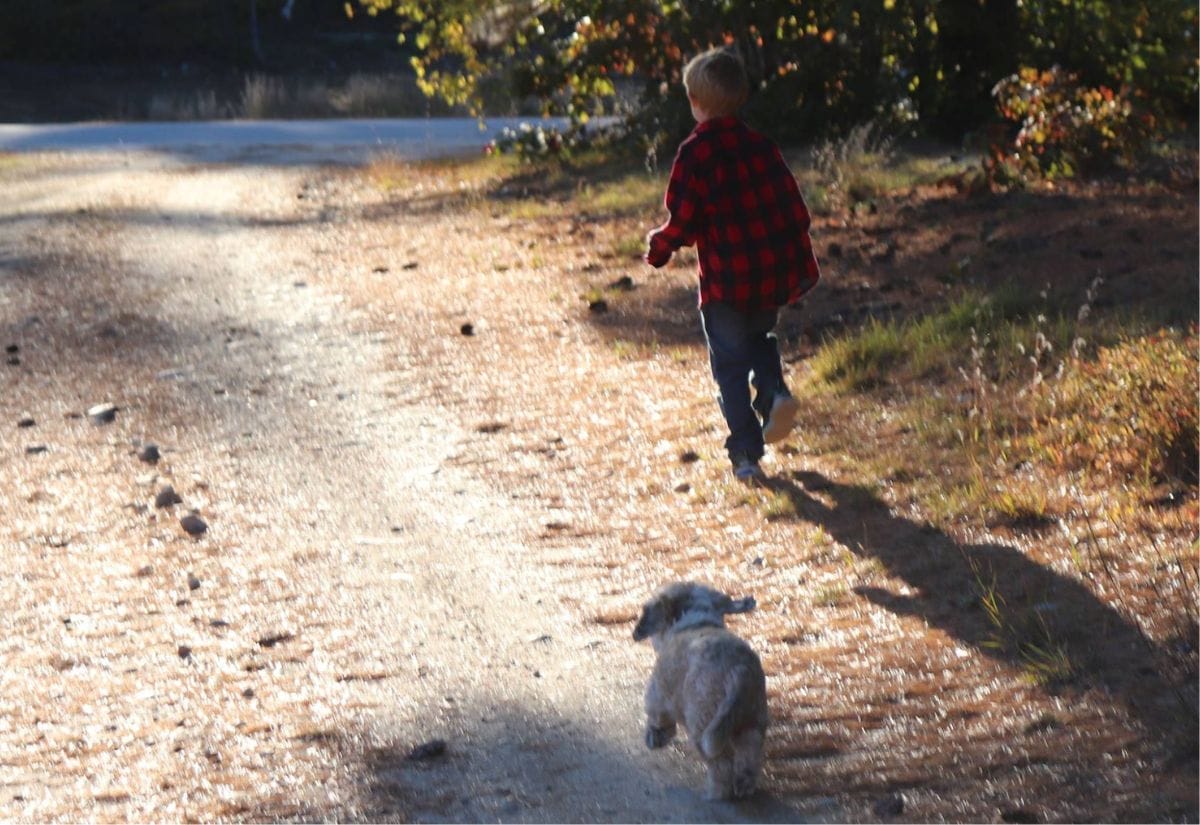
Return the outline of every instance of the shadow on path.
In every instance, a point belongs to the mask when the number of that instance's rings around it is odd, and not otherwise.
[[[354,736],[322,742],[362,770],[362,794],[352,809],[304,812],[335,820],[433,822],[689,822],[693,823],[808,822],[830,814],[831,799],[825,797],[802,801],[799,808],[763,790],[740,802],[709,802],[702,796],[703,772],[689,745],[673,745],[668,752],[645,753],[637,729],[615,739],[599,736],[590,722],[568,718],[545,708],[527,708],[516,701],[481,698],[462,707],[464,713],[456,719],[430,717],[414,724],[444,731],[445,739],[423,743],[407,742],[364,748]],[[277,818],[279,812],[259,811],[265,818]],[[402,738],[405,723],[390,735]]]
[[[915,616],[986,655],[1020,669],[1035,669],[1043,662],[1038,651],[1062,647],[1069,656],[1072,677],[1064,684],[1051,682],[1050,689],[1098,687],[1121,699],[1153,735],[1171,743],[1183,734],[1191,744],[1179,740],[1177,747],[1195,748],[1196,705],[1162,675],[1163,652],[1139,628],[1096,597],[1079,582],[1033,562],[1017,549],[999,544],[961,544],[940,530],[894,515],[885,503],[863,488],[836,483],[815,472],[796,472],[771,480],[768,487],[791,498],[799,518],[817,524],[857,555],[876,560],[918,593],[904,597],[877,587],[855,587],[855,593],[894,613]],[[1005,630],[999,630],[977,596],[995,595],[1005,620]]]

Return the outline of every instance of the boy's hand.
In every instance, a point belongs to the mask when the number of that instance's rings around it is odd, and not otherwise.
[[[672,250],[668,245],[662,242],[658,230],[653,230],[646,236],[647,251],[643,257],[646,263],[652,267],[659,268],[668,263],[672,255]]]

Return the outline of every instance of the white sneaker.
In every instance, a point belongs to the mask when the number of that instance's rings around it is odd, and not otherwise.
[[[769,413],[763,427],[763,437],[764,443],[771,444],[779,442],[789,435],[794,425],[799,409],[798,401],[789,393],[784,392],[775,396]]]

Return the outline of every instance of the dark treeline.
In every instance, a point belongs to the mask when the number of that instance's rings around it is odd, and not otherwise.
[[[395,22],[360,16],[351,20],[341,0],[186,0],[54,0],[50,2],[0,2],[0,60],[45,63],[133,64],[194,62],[229,68],[248,68],[258,64],[302,60],[297,55],[319,51],[351,58],[371,34],[377,47],[395,49]]]

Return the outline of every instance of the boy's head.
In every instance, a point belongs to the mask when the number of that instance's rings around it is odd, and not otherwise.
[[[733,53],[725,49],[712,49],[693,58],[684,68],[683,80],[688,96],[698,120],[704,115],[711,118],[733,115],[749,95],[749,84],[745,69],[740,59]]]

